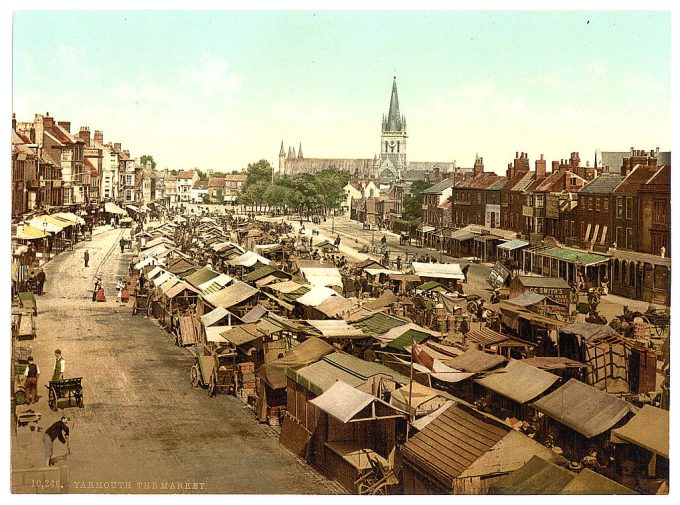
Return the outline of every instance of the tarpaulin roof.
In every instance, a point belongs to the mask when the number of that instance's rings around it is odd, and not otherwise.
[[[272,261],[252,251],[246,251],[245,253],[229,261],[230,264],[234,266],[241,266],[249,268],[253,266],[258,262],[262,264],[267,265]]]
[[[492,369],[505,362],[506,358],[502,355],[492,354],[476,349],[469,349],[457,357],[446,360],[445,363],[454,368],[470,372],[481,372]]]
[[[108,213],[123,215],[127,215],[127,212],[115,204],[111,202],[106,202],[104,206],[104,211]]]
[[[138,270],[147,266],[152,265],[160,265],[164,266],[165,262],[159,259],[149,256],[140,261],[134,265],[134,269]]]
[[[571,368],[588,368],[592,366],[590,365],[564,357],[541,357],[526,358],[519,361],[543,370],[559,370]]]
[[[307,320],[307,323],[315,328],[325,337],[367,337],[361,330],[350,325],[345,320]]]
[[[430,411],[439,409],[448,399],[442,392],[413,381],[412,385],[405,385],[392,391],[390,397],[390,404],[403,411],[409,412],[409,397],[410,399],[410,409],[413,414],[420,414],[418,407],[437,398],[441,401],[434,402]]]
[[[413,323],[406,323],[406,324],[392,328],[383,334],[374,336],[375,338],[392,348],[401,350],[405,347],[411,345],[413,341],[419,343],[424,340],[433,336],[437,338],[441,334]]]
[[[268,313],[268,310],[264,307],[262,305],[258,304],[247,312],[241,319],[245,323],[250,323],[255,322],[262,318],[262,317]]]
[[[502,334],[492,330],[487,327],[472,330],[465,334],[465,338],[472,340],[484,346],[501,345],[505,346],[528,347],[534,347],[533,343]]]
[[[333,296],[328,298],[316,306],[315,309],[328,317],[333,318],[338,317],[345,313],[349,312],[352,308],[357,307],[355,303],[339,295],[337,296]]]
[[[209,326],[205,328],[206,335],[206,339],[208,342],[219,343],[226,343],[229,341],[221,335],[232,327],[224,325],[225,326]]]
[[[200,293],[196,289],[184,281],[180,281],[170,289],[164,294],[169,298],[174,298],[181,293],[186,290],[191,292],[197,297]]]
[[[453,400],[448,400],[437,409],[437,410],[418,419],[417,419],[411,423],[411,426],[415,428],[419,431],[421,431],[431,422],[457,402]]]
[[[637,494],[632,490],[587,468],[580,472],[561,490],[560,494],[565,495],[628,495]]]
[[[332,296],[336,296],[339,294],[334,290],[324,286],[315,286],[303,295],[299,297],[296,301],[301,304],[307,306],[315,307],[319,305]]]
[[[70,212],[60,212],[53,214],[56,216],[60,218],[80,224],[85,224],[85,220],[77,215]]]
[[[515,239],[502,243],[497,246],[498,249],[509,250],[513,250],[524,247],[529,245],[529,243],[519,239]]]
[[[534,456],[521,468],[492,483],[489,490],[489,494],[496,495],[552,495],[557,494],[574,478],[575,474],[564,468],[544,460],[538,456]]]
[[[200,285],[205,283],[219,276],[221,274],[207,266],[205,266],[185,277],[185,279],[187,282],[195,287],[199,287]]]
[[[152,279],[161,274],[167,271],[163,269],[163,268],[159,266],[156,266],[152,269],[146,274],[149,279]]]
[[[368,274],[372,276],[375,276],[381,274],[391,275],[394,274],[402,274],[402,272],[401,271],[393,270],[382,268],[365,268],[364,271]]]
[[[465,278],[463,273],[459,264],[435,263],[429,263],[413,262],[412,266],[415,274],[421,277],[434,278],[457,279],[462,280]]]
[[[541,294],[530,291],[525,291],[525,292],[515,297],[507,299],[507,302],[514,305],[525,307],[538,304],[546,300],[547,300],[553,304],[562,305],[553,299]]]
[[[626,424],[622,427],[612,430],[611,437],[612,442],[619,443],[631,443],[661,456],[665,458],[669,458],[669,411],[660,409],[649,405],[644,405],[640,411]]]
[[[251,286],[240,281],[235,281],[231,285],[219,291],[205,296],[203,299],[213,307],[220,306],[227,308],[231,307],[240,303],[259,293],[259,290]]]
[[[171,272],[165,271],[163,273],[156,278],[152,280],[153,283],[155,287],[157,287],[164,283],[168,280],[175,277]],[[155,267],[152,271],[154,270],[160,267]]]
[[[364,304],[363,307],[374,310],[389,306],[399,301],[399,298],[390,290],[386,290],[376,299],[371,301]]]
[[[222,273],[198,285],[197,288],[201,291],[203,295],[207,295],[215,292],[220,290],[234,280],[233,278],[226,274]]]
[[[634,409],[633,405],[628,402],[574,379],[570,379],[567,383],[551,393],[533,403],[533,407],[547,416],[572,429],[588,438],[601,434],[612,427]]]
[[[374,396],[359,390],[341,381],[336,381],[329,389],[319,396],[309,401],[316,406],[316,407],[344,423],[348,422],[365,408],[374,402],[378,402],[387,405],[386,403]]]
[[[559,330],[562,333],[572,334],[587,341],[595,339],[614,337],[621,337],[614,329],[607,325],[603,325],[583,322],[581,323],[573,323],[562,326]]]
[[[264,337],[264,334],[257,330],[256,324],[252,323],[230,327],[220,335],[236,346],[240,346]]]
[[[452,383],[456,383],[468,379],[474,375],[473,373],[464,372],[460,370],[454,369],[446,365],[438,359],[433,359],[433,370],[430,369],[418,363],[413,363],[414,370],[424,374],[429,375],[443,382]],[[410,365],[410,362],[395,356],[394,359],[403,365]]]
[[[354,326],[361,328],[366,333],[372,335],[381,335],[393,328],[407,324],[408,321],[398,318],[395,316],[379,312],[363,319],[353,322]]]
[[[503,368],[480,378],[474,380],[484,387],[516,402],[520,404],[526,403],[543,393],[553,385],[559,378],[557,375],[544,371],[532,366],[513,359]]]
[[[205,327],[209,327],[230,314],[231,314],[226,308],[219,306],[211,311],[205,314],[200,318]]]
[[[312,336],[300,344],[290,349],[283,357],[261,366],[259,370],[258,375],[262,378],[274,389],[278,389],[286,387],[286,377],[285,372],[286,368],[290,368],[294,370],[301,368],[317,361],[326,355],[337,351],[333,346],[318,338]]]
[[[309,284],[316,286],[337,286],[342,287],[342,276],[337,268],[333,267],[313,268],[308,268],[300,268],[302,274]]]
[[[293,292],[299,289],[303,285],[293,281],[288,281],[280,282],[275,284],[271,284],[267,286],[271,290],[286,294]]]
[[[560,277],[554,277],[531,275],[520,275],[515,278],[524,286],[527,287],[536,287],[541,288],[548,287],[555,288],[570,289],[570,287],[566,280]]]

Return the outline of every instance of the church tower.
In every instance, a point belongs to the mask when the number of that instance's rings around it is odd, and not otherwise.
[[[388,168],[395,172],[394,176],[400,178],[407,165],[406,154],[406,143],[407,137],[405,117],[400,114],[396,79],[395,75],[393,82],[388,115],[383,117],[382,124],[380,158],[381,172]]]
[[[286,172],[286,157],[284,149],[284,144],[282,139],[281,143],[279,155],[279,175],[284,175]]]

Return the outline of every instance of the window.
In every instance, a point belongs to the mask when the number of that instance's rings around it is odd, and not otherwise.
[[[601,202],[599,197],[595,199],[595,209],[598,213],[601,209],[600,206]]]
[[[585,240],[585,222],[581,221],[580,226],[581,224],[581,227],[580,236],[582,240]]]
[[[480,204],[481,204],[482,200],[482,196],[481,192],[478,192],[477,195],[477,203]]]
[[[543,233],[543,218],[539,218],[536,218],[536,233]]]
[[[569,221],[565,221],[564,224],[564,238],[566,238],[570,236],[569,233]]]
[[[616,231],[615,240],[617,247],[621,246],[622,248],[623,244],[622,227],[616,227]]]
[[[572,237],[573,239],[574,235],[575,221],[571,220],[573,221],[570,221],[570,237]]]
[[[633,213],[633,198],[631,197],[626,197],[626,219],[632,219]]]
[[[532,197],[531,195],[527,194],[525,198],[525,205],[528,206],[533,206]]]
[[[632,228],[626,228],[626,248],[628,249],[632,249],[633,247],[633,237]]]
[[[535,207],[539,208],[543,208],[544,206],[544,195],[542,194],[537,194],[535,197]]]
[[[510,228],[513,229],[514,227],[514,214],[511,213],[510,216]]]
[[[604,211],[608,211],[609,209],[609,204],[608,206],[609,199],[607,198],[603,198],[603,209]]]
[[[656,200],[653,202],[653,206],[652,219],[653,223],[662,225],[666,224],[667,220],[667,206],[665,200]]]
[[[618,218],[622,218],[623,216],[623,207],[624,209],[623,197],[617,197],[616,200],[617,206],[616,213],[616,217]]]
[[[588,210],[591,211],[593,210],[593,197],[589,197],[588,200]]]

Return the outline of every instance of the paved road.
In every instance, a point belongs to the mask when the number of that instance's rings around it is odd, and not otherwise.
[[[71,492],[114,492],[118,489],[96,487],[113,482],[126,482],[120,491],[128,493],[163,492],[160,486],[189,482],[193,492],[222,493],[265,493],[326,494],[338,492],[339,488],[302,463],[278,443],[269,428],[258,424],[239,399],[225,395],[209,398],[206,391],[193,388],[189,381],[190,358],[187,352],[177,347],[155,322],[140,315],[132,317],[130,305],[119,305],[114,294],[117,275],[125,275],[131,254],[120,254],[117,243],[123,231],[108,229],[89,242],[78,244],[74,252],[59,255],[44,267],[47,277],[46,294],[39,298],[38,337],[33,343],[33,354],[42,373],[39,388],[45,392],[44,385],[51,375],[55,348],[60,347],[66,359],[66,377],[84,376],[85,408],[70,407],[55,413],[49,410],[45,393],[34,408],[43,414],[43,429],[65,414],[72,418],[71,455],[61,443],[55,443],[55,455],[59,465],[67,465]],[[14,439],[13,464],[16,468],[43,467],[41,437],[22,434]],[[106,303],[91,303],[92,278],[96,272],[103,276],[107,295]],[[90,268],[84,268],[81,255],[86,247],[90,253]]]

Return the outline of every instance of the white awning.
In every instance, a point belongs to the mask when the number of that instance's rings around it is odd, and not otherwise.
[[[465,277],[461,269],[459,264],[435,263],[413,262],[412,267],[415,274],[426,278],[453,279],[464,280]]]
[[[122,215],[127,215],[127,212],[125,211],[115,204],[111,202],[106,202],[104,206],[104,211],[108,213]]]
[[[339,420],[343,423],[346,423],[362,410],[373,402],[379,400],[374,396],[359,390],[341,381],[337,381],[325,392],[319,396],[309,401],[321,410]]]

